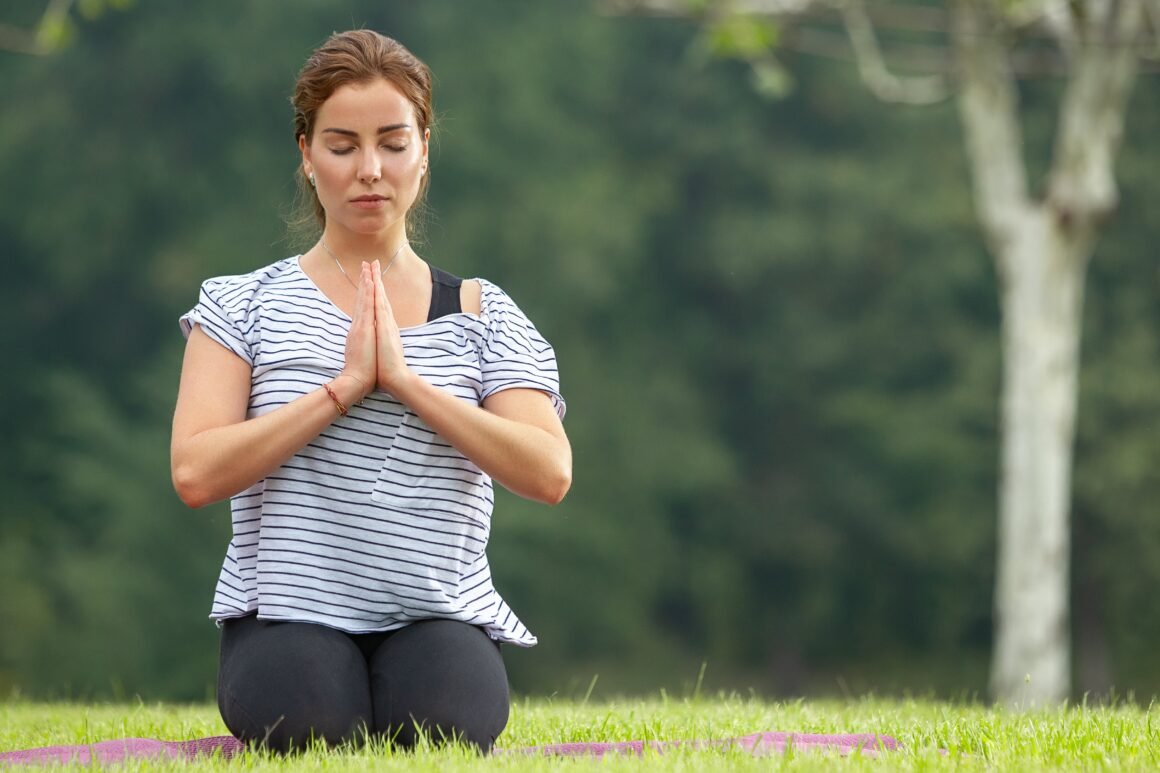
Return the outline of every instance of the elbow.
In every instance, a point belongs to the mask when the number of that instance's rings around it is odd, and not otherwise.
[[[552,474],[545,477],[544,484],[539,501],[549,505],[557,505],[562,501],[570,489],[572,481],[572,472],[570,464],[562,466]]]
[[[197,475],[195,470],[191,469],[191,465],[174,462],[172,466],[172,480],[174,488],[178,496],[184,504],[193,509],[198,509],[212,503],[215,499],[203,483],[201,476]]]

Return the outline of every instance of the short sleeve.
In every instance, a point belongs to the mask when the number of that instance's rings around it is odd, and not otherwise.
[[[202,284],[197,305],[180,317],[179,324],[183,335],[188,338],[194,326],[198,325],[211,339],[228,349],[250,365],[255,364],[252,347],[246,336],[247,328],[246,318],[245,287],[239,286],[238,277],[220,277],[207,280]]]
[[[542,391],[550,397],[558,416],[562,419],[567,408],[560,392],[558,369],[554,350],[527,317],[503,290],[481,279],[482,290],[481,310],[485,319],[486,331],[481,352],[482,400],[495,393],[512,388],[528,388]]]

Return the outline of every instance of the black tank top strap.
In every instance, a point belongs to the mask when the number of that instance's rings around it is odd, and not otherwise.
[[[431,302],[427,321],[429,322],[444,316],[461,312],[460,289],[463,280],[459,277],[430,265],[430,270],[432,278],[432,291]]]

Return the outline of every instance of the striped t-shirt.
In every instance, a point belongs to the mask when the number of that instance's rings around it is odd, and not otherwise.
[[[485,551],[494,502],[491,479],[392,396],[376,390],[261,482],[231,497],[232,535],[215,592],[211,618],[220,620],[257,612],[261,619],[319,623],[353,633],[389,631],[422,619],[447,617],[479,626],[495,640],[530,647],[537,641],[494,589]],[[335,378],[342,369],[350,318],[325,297],[292,256],[246,275],[213,278],[203,282],[198,304],[179,320],[187,337],[195,324],[253,368],[248,418],[263,415]],[[475,405],[504,388],[533,388],[549,394],[560,417],[565,414],[553,349],[513,301],[498,287],[482,279],[481,314],[455,313],[400,331],[408,367],[428,381]]]

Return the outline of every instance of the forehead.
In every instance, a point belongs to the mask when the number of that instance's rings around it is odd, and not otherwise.
[[[381,78],[366,83],[348,84],[339,87],[320,107],[316,121],[316,129],[339,128],[373,133],[381,126],[407,123],[414,127],[416,123],[413,105],[393,83]]]

